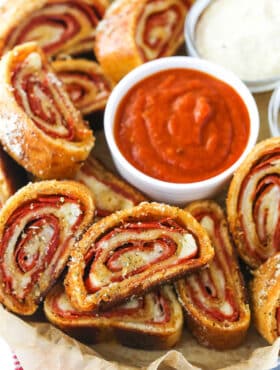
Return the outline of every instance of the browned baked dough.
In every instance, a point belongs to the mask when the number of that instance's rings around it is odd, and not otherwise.
[[[37,307],[44,296],[64,269],[75,240],[94,218],[94,205],[92,196],[88,189],[83,185],[73,181],[52,181],[35,182],[24,187],[7,200],[0,213],[0,300],[9,310],[22,315],[31,315],[36,311]]]
[[[61,83],[57,78],[48,64],[45,56],[40,48],[34,43],[28,43],[15,48],[4,56],[0,62],[0,140],[8,154],[28,171],[41,179],[72,177],[89,154],[94,142],[94,138],[92,132],[88,127],[64,90]]]
[[[91,154],[81,167],[77,173],[75,179],[85,184],[93,192],[96,203],[96,217],[102,217],[107,216],[115,211],[130,208],[146,200],[147,200],[141,193],[109,171]]]
[[[178,278],[193,270],[205,266],[213,257],[213,249],[206,233],[195,219],[188,213],[178,208],[162,204],[144,202],[133,208],[116,212],[92,225],[84,235],[73,251],[67,275],[65,281],[66,291],[74,307],[83,311],[96,310],[111,307],[123,301],[132,295],[142,295],[156,286]]]
[[[65,88],[76,108],[84,115],[92,113],[99,110],[103,110],[113,87],[113,83],[105,76],[101,67],[95,62],[84,59],[70,59],[68,58],[63,60],[57,60],[52,63],[52,66],[57,76],[63,83]]]
[[[254,272],[254,278],[251,284],[251,296],[253,311],[253,317],[255,325],[259,333],[271,344],[280,336],[280,253],[278,253],[271,257]]]
[[[230,229],[239,253],[242,259],[253,268],[257,267],[269,257],[273,255],[279,251],[280,243],[280,141],[280,137],[274,137],[261,142],[252,150],[236,172],[230,185],[227,200],[227,210]]]
[[[19,166],[3,151],[0,146],[0,209],[9,197],[15,193],[17,189],[27,183],[27,176],[24,170]]]
[[[103,19],[98,25],[96,35],[96,41],[94,45],[94,49],[96,56],[104,71],[113,81],[117,82],[125,75],[134,68],[146,61],[174,54],[183,41],[183,32],[185,17],[193,1],[194,0],[115,0],[113,4],[108,8]]]
[[[221,208],[214,201],[198,201],[190,204],[186,209],[197,219],[207,232],[210,238],[215,251],[215,257],[208,267],[200,271],[193,273],[184,279],[180,280],[176,285],[179,299],[185,309],[187,322],[188,327],[199,343],[205,346],[221,350],[233,348],[241,344],[245,337],[250,323],[250,310],[247,302],[244,283],[239,268],[236,256],[231,243],[225,217]]]
[[[0,25],[0,55],[11,49],[15,46],[30,41],[36,41],[43,49],[48,56],[53,56],[59,54],[76,54],[91,51],[93,46],[97,24],[103,16],[108,5],[108,0],[12,0],[1,0],[0,16],[3,21]]]
[[[125,346],[149,349],[166,349],[175,345],[181,337],[183,322],[183,316],[181,307],[176,298],[171,286],[165,286],[147,294],[144,297],[132,298],[126,303],[111,310],[97,315],[92,312],[81,312],[75,309],[71,304],[61,284],[54,287],[47,296],[44,305],[44,310],[49,321],[71,335],[81,340],[92,343],[95,343],[110,335],[112,340],[112,334]]]

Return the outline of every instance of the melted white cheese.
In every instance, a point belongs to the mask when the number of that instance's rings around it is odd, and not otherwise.
[[[30,69],[34,71],[39,70],[41,70],[42,66],[42,62],[40,54],[36,52],[32,52],[26,57],[24,61],[25,65],[25,68]]]
[[[172,40],[172,36],[182,27],[185,13],[186,11],[185,7],[180,1],[174,0],[170,0],[169,2],[161,1],[147,3],[139,19],[135,34],[135,39],[136,43],[142,50],[146,59],[149,60],[157,58],[165,44],[166,44]],[[165,24],[155,22],[155,23],[147,32],[147,24],[150,17],[159,17],[163,12],[165,16]],[[148,45],[145,41],[146,36],[149,44]]]
[[[165,319],[165,313],[162,308],[160,303],[159,298],[158,300],[156,296],[156,300],[154,300],[153,315],[153,321],[157,323],[163,322]]]
[[[274,218],[279,211],[279,205],[280,197],[278,194],[276,198],[271,197],[271,194],[276,195],[274,191],[278,192],[278,190],[273,187],[270,192],[262,197],[262,203],[257,216],[258,217],[257,224],[255,221],[253,208],[255,203],[250,200],[255,198],[256,191],[259,181],[272,174],[279,172],[278,169],[280,165],[280,160],[271,161],[271,165],[263,168],[256,172],[251,176],[245,186],[242,194],[240,214],[242,215],[243,223],[249,248],[253,251],[257,250],[259,254],[263,255],[266,258],[273,253],[273,239],[271,236],[270,231],[274,230],[275,222],[275,218]],[[266,247],[263,248],[258,236],[262,237],[266,236]],[[269,224],[264,222],[266,210],[269,210]]]
[[[111,211],[112,212],[116,210],[126,209],[133,207],[133,202],[120,194],[116,192],[107,185],[98,180],[93,176],[88,175],[81,169],[77,174],[76,179],[82,182],[87,185],[94,194],[95,195],[96,205],[98,209]]]
[[[192,234],[186,233],[187,234],[183,234],[182,236],[178,241],[178,247],[179,251],[178,258],[182,259],[187,257],[193,254],[197,251],[197,245],[195,240]]]
[[[17,261],[15,261],[15,248],[21,236],[24,237],[21,233],[31,221],[51,214],[56,216],[60,221],[59,226],[60,230],[59,231],[60,245],[62,245],[69,236],[73,234],[72,227],[76,222],[81,212],[79,204],[66,202],[58,208],[49,207],[39,208],[32,213],[28,213],[21,218],[15,228],[13,233],[10,238],[4,255],[6,270],[5,272],[7,276],[12,276],[12,287],[14,294],[20,298],[24,296],[24,291],[31,280],[31,277],[35,271],[42,267],[43,262],[48,251],[48,247],[54,231],[52,227],[46,223],[40,227],[40,232],[36,232],[35,228],[34,236],[29,239],[22,247],[27,256],[26,264],[28,267],[28,258],[31,264],[33,258],[39,251],[39,255],[34,266],[24,274],[17,265]],[[45,272],[48,270],[52,271],[52,266],[61,262],[57,259],[60,252],[59,245],[51,262],[48,266],[43,266]],[[52,276],[46,272],[47,279],[51,280]],[[38,279],[43,279],[43,273]],[[32,211],[32,204],[30,208]]]
[[[214,222],[212,218],[208,216],[204,216],[201,220],[200,223],[202,227],[206,230],[209,235],[213,235],[213,232],[215,227]]]
[[[135,309],[139,308],[139,298],[131,298],[130,300],[120,306],[120,308],[127,309]]]
[[[78,204],[66,202],[65,204],[60,207],[60,210],[64,216],[65,221],[66,220],[70,227],[72,227],[77,221],[77,220],[81,214],[81,210],[79,205]]]
[[[233,308],[226,300],[224,303],[223,301],[223,305],[222,303],[219,308],[222,313],[227,316],[229,316],[233,314]]]
[[[176,255],[168,257],[166,261],[171,260],[174,262],[175,258],[178,262],[196,253],[198,247],[194,238],[191,234],[187,233],[183,234],[176,232],[170,232],[166,230],[156,229],[149,230],[140,232],[127,231],[113,235],[110,239],[99,242],[98,247],[99,250],[103,250],[106,255],[110,255],[114,250],[120,246],[124,245],[131,240],[136,241],[154,241],[164,235],[171,238],[177,245]],[[123,276],[141,267],[152,263],[164,253],[165,246],[160,243],[155,243],[152,250],[143,250],[143,251],[135,249],[130,251],[124,252],[117,260],[112,262],[113,267],[121,270],[119,273]],[[99,287],[110,283],[112,277],[115,273],[111,271],[103,264],[97,261],[98,266],[90,272],[89,277],[91,282],[94,286]],[[104,257],[100,257],[101,261]]]
[[[71,311],[75,310],[74,309],[69,300],[66,294],[64,293],[62,294],[60,294],[57,300],[57,305],[60,310],[64,312]]]

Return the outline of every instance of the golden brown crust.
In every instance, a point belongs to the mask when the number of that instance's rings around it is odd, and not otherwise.
[[[280,171],[280,138],[274,137],[263,141],[257,144],[244,161],[235,173],[230,185],[227,198],[227,210],[229,226],[240,256],[250,267],[255,268],[265,261],[268,257],[276,253],[279,248],[279,241],[277,235],[277,223],[280,218],[279,211],[279,196],[280,188],[278,179]]]
[[[277,326],[277,310],[280,306],[280,253],[278,253],[270,258],[256,270],[254,272],[254,278],[251,283],[251,297],[254,323],[259,333],[271,344],[276,340],[280,333],[279,332],[280,322]]]
[[[130,71],[144,62],[138,52],[134,38],[134,34],[135,26],[138,15],[142,8],[146,0],[138,0],[124,1],[117,0],[107,10],[103,19],[98,25],[96,33],[96,40],[94,46],[94,52],[106,75],[110,77],[113,81],[117,82]]]
[[[198,201],[190,204],[186,209],[188,211],[201,222],[201,225],[205,227],[209,235],[215,250],[215,256],[212,262],[203,271],[191,274],[190,276],[177,282],[176,286],[180,301],[185,309],[187,322],[188,327],[200,344],[205,346],[221,350],[233,348],[241,344],[245,337],[250,323],[250,310],[246,298],[245,288],[235,253],[232,247],[224,214],[221,208],[214,201]]]
[[[0,267],[0,300],[9,310],[22,315],[30,315],[35,312],[40,301],[64,269],[75,240],[92,221],[94,214],[94,208],[93,197],[85,186],[73,181],[57,181],[53,180],[28,184],[8,199],[0,213],[0,240],[1,244]]]
[[[113,81],[117,82],[130,71],[144,62],[144,61],[154,59],[160,56],[168,56],[173,54],[183,41],[183,27],[185,16],[192,2],[177,0],[163,0],[159,1],[149,0],[116,0],[107,10],[103,19],[97,27],[96,40],[94,47],[95,54],[104,71]],[[149,17],[159,18],[157,26],[155,21],[151,27],[154,31],[149,34],[146,28]],[[152,38],[151,44],[146,51],[147,55],[143,55],[143,48],[140,47],[147,44],[143,41],[144,33],[147,38]],[[172,24],[170,28],[172,32],[166,27],[166,32],[163,31],[162,21],[164,12],[166,13],[165,22],[169,20]],[[156,43],[159,43],[163,50],[156,51]],[[175,11],[170,11],[170,16],[166,10],[172,7],[178,9]],[[156,42],[153,38],[157,37]],[[170,32],[169,36],[165,36],[169,33]]]
[[[73,252],[65,282],[66,291],[74,307],[84,311],[108,308],[123,301],[132,295],[142,295],[156,286],[181,277],[187,273],[204,266],[213,258],[213,249],[206,233],[190,214],[178,208],[162,204],[145,202],[133,208],[117,212],[97,222],[85,233]],[[138,224],[140,229],[145,222],[159,222],[164,219],[168,219],[179,224],[185,230],[175,242],[172,238],[167,246],[164,240],[164,250],[155,253],[169,253],[171,246],[175,244],[176,255],[172,251],[167,258],[165,254],[162,260],[155,257],[158,263],[149,262],[148,268],[142,257],[137,254],[130,255],[125,248],[127,233],[122,227]],[[94,260],[95,268],[93,275],[98,274],[97,283],[101,282],[101,288],[94,293],[90,292],[85,285],[84,276],[86,268],[85,255],[96,252],[95,246],[99,239],[101,240],[100,258]],[[110,276],[114,277],[113,269],[107,264],[114,258],[118,259],[117,255],[113,256],[113,250],[123,244],[125,254],[123,262],[120,261],[122,267],[117,271],[123,271],[121,281],[112,283],[103,283]],[[152,248],[156,248],[155,239],[145,234],[145,241],[151,240]],[[167,231],[159,234],[167,234],[167,238],[175,237],[172,233],[174,229],[167,225],[171,237]],[[142,237],[141,230],[139,236],[128,235],[137,241]],[[103,245],[105,240],[103,237],[109,234],[109,242]],[[144,271],[137,273],[138,266],[144,266]],[[148,262],[150,258],[150,250],[148,246],[147,254]],[[126,258],[131,259],[129,264],[125,263]],[[91,286],[94,278],[89,276]],[[154,226],[154,230],[158,233],[158,226]],[[116,234],[116,239],[111,240]],[[92,262],[87,257],[88,263]],[[113,235],[112,230],[117,231]],[[124,237],[120,243],[120,238]],[[111,243],[116,243],[112,247]],[[95,267],[97,262],[99,266]],[[180,263],[177,261],[185,261]]]
[[[143,195],[130,185],[116,176],[108,170],[91,154],[81,167],[77,173],[75,179],[85,184],[92,192],[96,200],[97,217],[107,216],[115,211],[132,207],[142,202],[147,200]]]
[[[14,47],[17,43],[11,40],[13,39],[12,33],[17,32],[19,36],[23,39],[21,43],[29,41],[36,41],[40,43],[40,39],[37,34],[34,40],[30,36],[26,35],[28,39],[24,39],[23,34],[26,34],[26,28],[30,24],[32,27],[36,21],[37,23],[36,17],[42,16],[38,12],[50,5],[60,4],[75,3],[80,1],[62,0],[15,0],[11,6],[10,0],[5,0],[1,2],[0,13],[0,17],[6,21],[1,23],[0,28],[0,55],[3,54]],[[89,16],[85,14],[85,21],[88,24],[80,25],[80,34],[61,44],[61,46],[53,51],[47,53],[51,56],[59,54],[77,54],[92,50],[94,39],[96,24],[94,27],[90,27],[86,18]],[[81,0],[80,2],[95,9],[96,15],[100,20],[109,4],[108,0]],[[76,22],[83,22],[82,13],[77,17],[74,16]],[[46,31],[41,44],[46,45]],[[38,24],[40,27],[42,24],[42,20],[40,17]],[[68,12],[64,9],[62,13],[63,17]],[[55,20],[57,25],[57,13],[55,18]],[[63,18],[61,23],[65,22],[65,18]]]
[[[60,81],[56,78],[51,69],[49,69],[46,58],[39,47],[34,43],[29,43],[17,47],[3,57],[0,63],[0,84],[2,93],[0,99],[0,139],[4,148],[10,156],[27,170],[36,176],[43,179],[72,177],[80,166],[82,161],[86,159],[94,143],[94,138],[91,131],[82,119],[79,113],[74,107],[65,91],[62,89]],[[22,81],[18,81],[16,87],[12,79],[15,78],[14,73],[30,56],[35,57],[34,69],[40,73],[40,67],[36,68],[36,63],[42,62],[42,68],[46,68],[46,72],[42,69],[42,76],[46,74],[48,81],[48,87],[53,89],[51,93],[56,95],[56,101],[60,100],[60,104],[59,111],[55,105],[52,112],[49,106],[53,98],[51,94],[50,101],[48,101],[44,98],[39,102],[43,105],[47,104],[49,114],[56,112],[60,117],[56,119],[57,129],[55,124],[46,124],[46,128],[43,129],[33,120],[42,114],[32,109],[33,119],[18,102],[16,95],[22,91],[17,85]],[[67,138],[51,136],[46,130],[68,130],[68,126],[62,127],[66,121],[72,132],[72,138]],[[23,97],[24,105],[30,109],[29,102]],[[26,91],[25,95],[33,99],[33,96]],[[19,75],[18,80],[23,77]],[[39,86],[42,81],[38,81]],[[36,86],[35,81],[33,86]]]
[[[99,110],[103,110],[113,87],[113,83],[105,76],[101,67],[95,62],[84,59],[70,59],[68,58],[63,60],[57,60],[52,63],[52,67],[58,77],[64,84],[64,86],[75,106],[84,115],[92,113]]]
[[[59,284],[53,288],[47,296],[44,303],[44,310],[49,321],[63,330],[79,338],[91,343],[95,343],[103,340],[103,338],[108,338],[108,330],[111,337],[115,336],[119,342],[126,346],[139,348],[154,349],[166,349],[171,347],[177,343],[181,336],[183,324],[183,317],[182,310],[173,291],[171,286],[165,286],[140,298],[134,298],[122,306],[118,306],[112,310],[97,315],[93,313],[83,313],[76,310],[71,305],[64,291],[63,286]],[[153,299],[163,300],[164,306],[156,306],[161,303]],[[157,315],[163,315],[163,317],[157,317]],[[165,315],[167,315],[165,322]]]

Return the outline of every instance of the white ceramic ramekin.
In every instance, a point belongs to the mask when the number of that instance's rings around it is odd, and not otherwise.
[[[275,89],[270,99],[268,110],[268,119],[270,130],[272,136],[280,136],[280,85],[279,87]]]
[[[196,0],[192,6],[186,18],[184,32],[188,54],[193,57],[198,57],[203,58],[199,53],[196,47],[195,36],[197,22],[198,22],[202,14],[205,10],[214,0]],[[264,79],[254,80],[242,80],[247,85],[251,92],[256,93],[273,90],[276,87],[280,80],[280,76],[276,76],[276,77]]]
[[[229,181],[233,173],[241,163],[256,143],[259,130],[259,116],[257,107],[255,101],[250,92],[243,82],[231,72],[217,65],[201,59],[182,56],[163,58],[143,64],[132,71],[122,79],[114,89],[109,99],[105,110],[104,121],[104,127],[106,139],[114,162],[121,175],[130,183],[149,196],[152,200],[181,205],[187,202],[199,199],[210,198],[217,194]],[[116,143],[114,135],[114,130],[115,116],[119,105],[123,98],[133,86],[143,79],[160,71],[176,69],[177,68],[183,68],[197,70],[207,73],[231,86],[237,92],[244,102],[248,110],[250,121],[250,131],[248,143],[244,151],[237,161],[223,172],[214,177],[198,182],[181,184],[167,182],[156,179],[144,174],[127,161],[120,151]]]

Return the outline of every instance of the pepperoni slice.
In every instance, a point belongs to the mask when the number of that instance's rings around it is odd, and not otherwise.
[[[22,0],[16,0],[13,5],[13,15],[2,16],[10,20],[6,22],[5,29],[2,30],[4,37],[2,48],[3,53],[11,49],[15,46],[21,44],[31,41],[36,41],[46,54],[53,56],[59,54],[74,54],[91,51],[94,43],[96,27],[103,16],[108,5],[108,0],[47,0],[26,5],[26,1]]]
[[[230,228],[232,233],[240,255],[243,260],[253,268],[257,267],[279,251],[280,239],[280,144],[279,138],[271,138],[258,144],[247,157],[235,174],[230,186],[227,203],[227,209]]]
[[[65,283],[67,293],[76,308],[83,311],[94,310],[100,310],[104,307],[108,308],[126,299],[132,295],[143,295],[147,290],[151,290],[154,286],[179,277],[194,269],[202,266],[213,257],[213,251],[206,233],[190,214],[180,209],[162,204],[144,202],[136,207],[117,212],[103,219],[92,225],[80,240],[79,245],[73,252],[71,261]]]
[[[76,108],[81,111],[83,115],[90,114],[96,111],[104,109],[108,98],[113,88],[113,84],[104,74],[101,67],[97,63],[84,59],[67,59],[63,60],[53,61],[52,66],[58,77],[63,83],[65,88]]]
[[[16,162],[39,178],[43,179],[72,177],[89,154],[94,142],[93,134],[74,106],[63,87],[61,82],[54,74],[42,50],[34,43],[28,43],[17,47],[5,55],[0,61],[0,87],[4,89],[0,99],[0,139],[4,148]]]
[[[145,295],[141,297],[133,297],[123,304],[105,312],[101,312],[97,314],[92,311],[82,312],[74,308],[64,290],[62,284],[58,284],[48,294],[44,303],[44,310],[48,319],[56,326],[80,339],[85,339],[91,342],[96,342],[102,340],[108,329],[110,332],[110,336],[115,335],[122,344],[132,347],[161,349],[159,348],[168,348],[174,345],[180,337],[183,323],[183,317],[182,310],[173,291],[171,286],[167,285]]]
[[[99,218],[109,215],[115,211],[130,208],[147,199],[144,196],[131,186],[107,170],[97,159],[90,155],[86,162],[82,166],[75,176],[76,180],[81,182],[87,185],[94,195],[96,202],[97,213],[96,217]]]
[[[90,192],[81,184],[69,181],[45,181],[27,185],[10,198],[1,211],[0,232],[1,241],[0,248],[0,301],[12,311],[21,314],[28,315],[34,313],[39,303],[57,278],[63,271],[76,238],[91,221],[94,214],[94,207]]]
[[[250,311],[246,299],[244,291],[244,283],[242,279],[237,260],[230,239],[224,214],[222,210],[215,202],[209,201],[199,201],[190,204],[186,209],[197,219],[207,232],[211,240],[215,250],[215,257],[208,267],[200,271],[190,275],[183,280],[179,281],[177,285],[179,295],[185,309],[187,316],[187,321],[193,334],[199,342],[206,346],[220,349],[233,348],[239,345],[245,337],[250,321]]]

